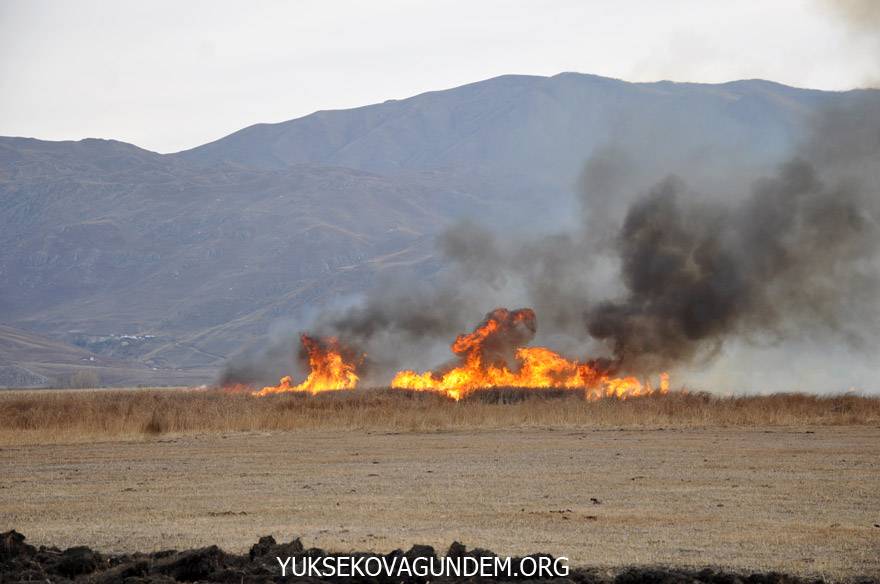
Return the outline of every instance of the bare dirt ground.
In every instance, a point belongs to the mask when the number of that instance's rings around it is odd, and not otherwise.
[[[880,574],[880,428],[871,426],[754,429],[732,428],[672,429],[533,429],[400,433],[323,430],[210,434],[98,443],[4,446],[0,450],[0,530],[16,528],[34,544],[65,546],[86,545],[108,552],[144,551],[218,544],[231,551],[243,551],[261,535],[274,534],[278,540],[301,536],[305,543],[340,551],[356,549],[382,551],[424,542],[443,550],[454,540],[511,555],[541,551],[570,557],[573,565],[615,566],[641,564],[716,566],[754,570],[775,570],[836,578]]]

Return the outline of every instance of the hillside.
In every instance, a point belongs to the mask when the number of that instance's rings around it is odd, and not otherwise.
[[[848,94],[796,89],[764,81],[745,81],[714,85],[660,83],[634,84],[588,75],[564,74],[552,77],[506,76],[451,89],[349,110],[321,112],[279,124],[260,124],[186,152],[163,156],[117,141],[46,142],[27,138],[0,138],[0,319],[7,324],[79,346],[95,354],[156,370],[193,369],[207,382],[228,355],[267,334],[271,324],[300,316],[322,303],[344,299],[367,289],[378,275],[394,271],[427,278],[443,266],[433,249],[433,237],[452,221],[465,216],[502,229],[544,229],[568,218],[574,209],[572,191],[584,162],[596,148],[610,144],[627,148],[643,173],[658,175],[685,169],[706,177],[729,167],[753,168],[775,162],[798,137],[818,107],[848,99]]]
[[[113,386],[132,385],[183,385],[196,383],[198,379],[211,373],[197,370],[181,371],[153,369],[137,362],[95,353],[75,345],[12,327],[0,325],[0,387],[53,387],[69,385],[72,376],[78,372],[90,372],[89,379],[96,379],[99,383]],[[136,342],[132,339],[119,342]]]
[[[627,141],[635,136],[643,143],[663,138],[668,143],[667,158],[656,162],[670,168],[710,146],[713,150],[737,152],[739,156],[763,158],[790,143],[808,111],[834,97],[822,92],[796,89],[764,81],[742,81],[716,85],[680,83],[632,83],[589,75],[569,73],[546,77],[508,75],[460,87],[343,111],[323,111],[287,122],[251,126],[219,140],[178,154],[179,158],[204,164],[233,162],[255,168],[280,168],[299,163],[329,164],[386,173],[429,168],[484,168],[496,173],[520,173],[533,179],[567,185],[579,170],[589,152],[608,141]]]
[[[62,338],[152,333],[155,339],[137,356],[150,366],[201,366],[221,361],[223,352],[239,347],[243,336],[264,333],[266,323],[339,285],[345,290],[361,288],[371,272],[387,264],[423,261],[427,254],[426,237],[437,230],[442,220],[442,206],[463,195],[443,192],[428,179],[395,180],[350,169],[301,166],[279,171],[255,171],[225,166],[208,173],[122,144],[98,142],[73,144],[59,155],[57,145],[5,139],[0,146],[15,162],[5,168],[2,182],[3,228],[0,237],[0,265],[8,276],[0,285],[5,320]],[[219,326],[220,335],[210,335]]]

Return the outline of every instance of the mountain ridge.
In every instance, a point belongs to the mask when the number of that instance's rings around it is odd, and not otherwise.
[[[719,88],[744,85],[769,86],[787,91],[807,92],[819,95],[842,94],[857,92],[880,92],[878,88],[853,88],[845,90],[823,90],[786,84],[762,78],[745,78],[713,83],[690,81],[661,80],[632,82],[625,79],[572,71],[565,71],[549,76],[510,73],[500,75],[483,80],[471,82],[443,89],[431,90],[401,98],[392,98],[379,102],[348,108],[321,109],[299,116],[276,122],[256,122],[213,140],[177,151],[162,153],[139,145],[114,138],[88,137],[77,139],[50,140],[32,136],[12,136],[0,135],[0,140],[30,140],[50,144],[76,144],[86,142],[105,142],[131,146],[145,152],[167,157],[175,157],[221,141],[251,129],[279,126],[299,121],[318,115],[361,110],[377,106],[402,102],[426,96],[438,94],[508,78],[516,78],[538,80],[548,80],[569,77],[573,77],[645,87],[690,87]]]

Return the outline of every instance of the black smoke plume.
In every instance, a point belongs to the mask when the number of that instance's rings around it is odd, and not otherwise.
[[[739,169],[725,179],[719,193],[682,173],[662,178],[653,185],[623,144],[615,144],[592,154],[580,182],[583,210],[580,228],[533,239],[513,233],[494,234],[472,223],[457,224],[440,236],[438,246],[448,268],[429,281],[393,280],[377,287],[361,303],[348,309],[324,311],[308,328],[316,335],[334,335],[369,355],[375,383],[386,383],[396,369],[429,367],[437,361],[430,348],[441,347],[443,356],[458,333],[469,330],[490,308],[523,304],[535,309],[538,341],[581,357],[608,358],[617,371],[647,374],[713,358],[730,339],[777,344],[805,336],[869,350],[876,345],[878,326],[878,250],[880,227],[880,94],[869,91],[855,94],[841,108],[816,114],[806,138],[791,158],[766,177],[743,177]]]
[[[627,294],[622,298],[599,303],[584,316],[586,325],[592,337],[610,341],[619,363],[631,369],[655,368],[693,359],[702,352],[714,353],[731,334],[766,333],[783,337],[815,324],[857,339],[860,333],[847,318],[854,311],[864,316],[866,307],[854,305],[873,296],[876,280],[871,262],[877,250],[878,232],[877,217],[861,199],[861,190],[852,185],[823,183],[814,167],[800,158],[784,165],[777,176],[756,182],[751,195],[739,205],[711,204],[687,192],[684,182],[673,178],[665,180],[629,210],[618,237],[617,247]]]
[[[536,317],[534,311],[528,308],[509,310],[505,308],[496,308],[486,315],[481,323],[470,333],[458,335],[451,349],[459,358],[463,359],[470,355],[478,355],[481,363],[509,367],[514,361],[516,350],[530,342],[536,333]]]

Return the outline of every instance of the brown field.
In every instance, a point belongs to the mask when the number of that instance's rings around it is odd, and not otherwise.
[[[82,544],[116,552],[218,544],[231,551],[243,551],[261,535],[301,536],[306,544],[337,550],[387,550],[423,542],[444,550],[453,540],[507,554],[541,551],[570,557],[573,564],[603,566],[659,564],[784,571],[840,579],[861,575],[880,576],[880,408],[876,399],[847,396],[822,399],[794,395],[713,400],[705,395],[674,395],[635,400],[591,402],[548,395],[520,401],[516,391],[498,392],[455,404],[432,396],[383,391],[309,398],[301,396],[261,399],[211,392],[13,392],[0,394],[0,531],[16,528],[36,544],[66,546]]]

